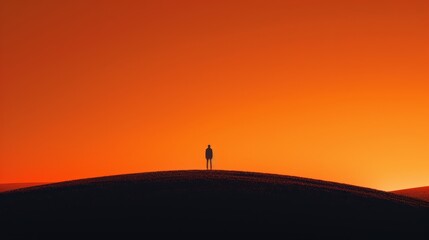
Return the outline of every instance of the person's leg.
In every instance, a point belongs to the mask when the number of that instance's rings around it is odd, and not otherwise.
[[[206,170],[208,170],[208,161],[210,160],[206,159]]]
[[[212,159],[210,159],[210,170],[212,170]]]

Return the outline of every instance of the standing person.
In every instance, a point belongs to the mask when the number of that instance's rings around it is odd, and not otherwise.
[[[210,145],[209,144],[205,152],[206,162],[206,169],[209,170],[209,166],[208,164],[210,160],[210,170],[212,170],[212,163],[213,153],[212,149]]]

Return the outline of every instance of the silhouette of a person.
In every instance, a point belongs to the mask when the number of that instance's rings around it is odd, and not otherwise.
[[[209,161],[210,163],[210,171],[212,168],[212,163],[213,153],[212,149],[210,145],[209,144],[206,150],[205,149],[206,165],[206,169],[209,170]]]

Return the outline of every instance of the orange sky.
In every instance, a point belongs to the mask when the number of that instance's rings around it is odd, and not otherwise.
[[[5,0],[0,2],[0,113],[0,182],[46,182],[124,173],[182,169],[201,169],[205,168],[204,149],[210,143],[214,150],[214,168],[287,174],[340,182],[387,190],[429,185],[429,0],[382,1],[247,1],[122,1],[45,1]]]

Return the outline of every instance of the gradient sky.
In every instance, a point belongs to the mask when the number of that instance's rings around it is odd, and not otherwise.
[[[168,1],[4,0],[0,2],[0,183],[17,182],[48,182],[116,174],[165,170],[205,168],[204,150],[209,143],[214,149],[214,168],[286,174],[333,181],[386,190],[429,185],[429,0],[346,1],[219,1]]]

